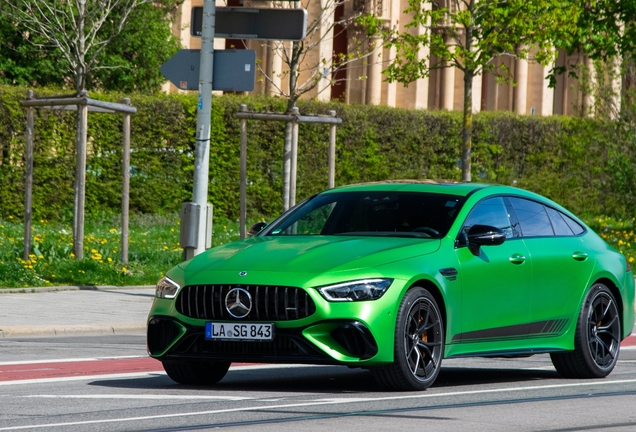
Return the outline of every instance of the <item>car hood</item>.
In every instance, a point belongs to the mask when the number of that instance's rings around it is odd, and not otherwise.
[[[286,272],[319,274],[327,272],[346,271],[377,266],[435,252],[440,247],[440,240],[434,239],[385,237],[316,236],[296,236],[292,237],[255,237],[242,241],[230,243],[210,250],[179,266],[189,274],[214,271],[243,271]]]

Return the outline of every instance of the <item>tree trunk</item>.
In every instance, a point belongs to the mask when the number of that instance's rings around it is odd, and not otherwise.
[[[466,69],[464,76],[464,106],[463,119],[462,142],[462,181],[469,182],[471,181],[471,158],[472,136],[472,124],[473,120],[472,107],[472,83],[474,74],[472,69]]]
[[[471,182],[471,160],[472,138],[472,124],[473,120],[472,107],[472,86],[474,74],[474,70],[469,64],[464,71],[464,106],[463,119],[462,142],[462,181]],[[472,22],[466,26],[466,50],[470,53],[472,46]],[[468,8],[471,16],[474,16],[474,0],[471,0]]]

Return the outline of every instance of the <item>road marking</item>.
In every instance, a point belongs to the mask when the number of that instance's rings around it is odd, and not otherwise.
[[[636,383],[636,379],[624,380],[589,382],[520,387],[438,393],[413,394],[372,398],[337,398],[321,399],[310,402],[274,405],[264,405],[183,413],[168,414],[110,419],[90,420],[60,423],[38,424],[4,427],[0,431],[47,428],[54,427],[64,427],[127,422],[173,418],[180,418],[227,413],[279,409],[299,408],[313,406],[343,404],[366,402],[378,402],[413,399],[427,399],[480,394],[489,394],[511,392],[523,392],[548,389],[604,386],[616,384]]]
[[[112,356],[108,357],[84,358],[77,358],[55,359],[40,360],[24,361],[0,362],[0,366],[17,365],[42,364],[45,363],[58,363],[81,362],[107,360],[131,359],[136,358],[149,358],[146,356]]]
[[[55,378],[44,378],[9,381],[0,381],[0,386],[4,386],[28,384],[57,383],[57,382],[76,381],[102,379],[120,379],[147,378],[157,376],[166,375],[165,372],[155,372],[151,373],[145,372],[140,373],[131,373],[109,374],[78,376]]]
[[[151,400],[221,400],[230,401],[253,400],[257,398],[230,396],[215,396],[193,395],[174,395],[130,394],[96,394],[94,395],[26,395],[21,397],[28,398],[41,398],[64,399],[128,399]]]

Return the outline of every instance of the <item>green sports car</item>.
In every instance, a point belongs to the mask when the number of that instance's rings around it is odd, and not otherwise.
[[[435,381],[444,358],[471,356],[523,356],[548,352],[557,371],[564,377],[604,377],[611,372],[617,361],[621,341],[631,333],[634,322],[634,278],[628,261],[569,211],[542,196],[512,187],[485,184],[420,181],[389,181],[336,188],[314,195],[282,215],[270,225],[253,227],[253,237],[217,247],[173,268],[158,282],[155,300],[149,315],[147,339],[150,356],[161,360],[168,375],[181,384],[213,384],[223,378],[232,362],[299,363],[339,365],[368,368],[380,383],[395,390],[424,390]]]

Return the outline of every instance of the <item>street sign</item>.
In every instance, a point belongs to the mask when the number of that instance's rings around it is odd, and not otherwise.
[[[255,8],[237,7],[239,8],[216,8],[215,31],[215,37],[223,38],[277,40],[301,40],[306,37],[307,13],[306,9],[289,9]],[[203,7],[193,7],[191,19],[191,36],[202,36]]]
[[[254,50],[214,50],[212,90],[240,92],[246,92],[253,91],[255,80],[256,54]],[[198,90],[199,82],[200,58],[200,50],[184,50],[178,52],[161,66],[161,74],[181,90]]]

